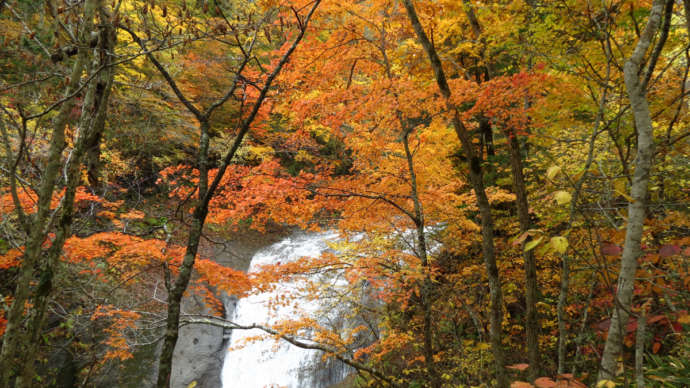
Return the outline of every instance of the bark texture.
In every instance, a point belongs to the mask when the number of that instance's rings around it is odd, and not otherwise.
[[[96,13],[100,11],[101,21],[97,46],[91,55],[88,48],[80,49],[73,67],[69,84],[65,92],[65,100],[53,122],[53,130],[48,157],[40,183],[38,195],[37,212],[29,217],[30,227],[15,293],[15,299],[9,313],[0,362],[0,386],[34,387],[35,363],[48,304],[50,300],[53,278],[59,270],[59,262],[66,239],[71,235],[76,190],[79,185],[79,171],[85,152],[85,145],[90,139],[101,138],[96,133],[103,127],[95,125],[100,121],[104,122],[108,97],[113,75],[110,58],[115,39],[114,29],[108,22],[102,7],[102,0],[89,0],[84,3],[83,23],[79,38],[83,42],[90,42],[90,37],[96,30],[94,23]],[[62,153],[66,146],[66,129],[70,112],[74,106],[73,96],[80,87],[81,78],[85,70],[89,76],[74,146],[67,159],[63,163]],[[65,194],[55,215],[50,209],[51,199],[57,188],[64,164]],[[50,248],[44,249],[43,244],[51,230],[56,232]],[[28,301],[32,306],[25,315],[25,305]],[[32,288],[31,282],[38,280],[38,287]]]
[[[274,80],[285,65],[303,38],[310,20],[321,1],[316,0],[312,6],[308,14],[300,23],[300,31],[290,47],[269,75],[255,102],[246,118],[241,123],[238,134],[230,148],[225,154],[215,177],[209,185],[208,173],[209,163],[208,159],[210,118],[214,110],[226,102],[233,94],[237,85],[242,70],[251,57],[247,55],[241,65],[234,83],[226,95],[214,103],[203,112],[196,108],[182,93],[167,71],[155,58],[149,51],[147,55],[166,80],[179,99],[199,121],[200,135],[200,141],[198,155],[198,163],[200,175],[197,200],[189,233],[185,254],[176,279],[169,287],[168,294],[168,307],[163,344],[159,362],[157,388],[166,388],[170,386],[174,350],[178,339],[182,297],[188,286],[192,273],[209,206],[210,201],[241,143],[248,132],[261,107]],[[132,31],[128,30],[133,39],[146,51],[143,41]]]
[[[616,375],[618,359],[622,349],[622,341],[629,318],[632,304],[634,280],[637,267],[637,260],[642,254],[641,241],[646,211],[649,179],[654,151],[653,126],[646,94],[646,88],[640,77],[644,59],[659,27],[666,0],[654,0],[648,21],[631,56],[624,65],[624,79],[638,136],[635,166],[630,195],[632,199],[628,207],[628,220],[617,285],[612,316],[598,376],[599,380],[613,380]]]
[[[541,364],[538,337],[540,329],[536,307],[538,299],[536,269],[536,263],[533,250],[525,250],[523,254],[525,277],[525,294],[526,314],[525,321],[526,337],[529,365],[529,380],[534,381],[540,374]],[[523,169],[522,155],[519,141],[515,133],[507,133],[513,182],[513,190],[516,195],[516,205],[521,234],[527,232],[531,227],[527,194]]]
[[[483,181],[483,171],[480,155],[475,149],[469,132],[460,118],[458,110],[451,100],[451,92],[439,57],[422,26],[412,0],[403,0],[409,19],[418,38],[429,58],[437,84],[448,108],[452,115],[452,125],[462,145],[463,150],[469,161],[469,172],[470,180],[476,196],[481,219],[482,251],[484,261],[488,276],[490,292],[491,308],[490,318],[491,326],[490,334],[492,351],[494,358],[497,382],[497,387],[502,388],[509,386],[505,368],[505,358],[502,342],[503,298],[494,249],[494,224],[490,206]]]

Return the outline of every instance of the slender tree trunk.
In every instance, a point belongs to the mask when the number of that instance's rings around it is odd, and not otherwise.
[[[112,26],[105,26],[99,40],[98,57],[94,58],[89,74],[98,73],[88,86],[84,100],[77,139],[74,147],[67,161],[66,171],[65,194],[61,203],[60,215],[56,226],[57,232],[50,248],[44,252],[39,245],[37,251],[42,257],[36,260],[34,266],[39,270],[39,284],[32,298],[32,310],[27,320],[27,328],[21,352],[22,363],[18,365],[19,375],[15,382],[15,387],[29,387],[33,385],[35,355],[37,351],[52,287],[52,279],[57,272],[57,268],[65,241],[70,236],[73,218],[74,200],[76,189],[79,184],[79,170],[84,152],[85,140],[93,137],[93,132],[99,129],[94,125],[100,117],[104,116],[107,103],[108,89],[112,83],[113,69],[105,66],[109,61],[109,56],[114,40]],[[92,19],[96,9],[101,7],[101,0],[93,0],[85,3],[84,13],[86,19],[85,36],[88,37],[93,27]],[[36,228],[43,231],[42,242],[50,225],[46,224],[43,228]],[[77,61],[85,61],[85,55]],[[80,75],[74,81],[79,82]],[[64,125],[62,137],[64,143]]]
[[[523,251],[523,256],[525,275],[525,289],[526,309],[525,326],[529,365],[529,377],[532,382],[539,377],[541,366],[538,337],[540,330],[536,308],[538,299],[536,269],[536,264],[533,250]],[[527,232],[531,227],[526,185],[523,170],[522,155],[519,140],[515,133],[507,133],[513,181],[513,189],[516,195],[516,204],[521,234]]]
[[[167,313],[165,337],[159,363],[158,377],[157,386],[160,388],[169,387],[172,368],[173,355],[179,332],[178,330],[181,311],[181,301],[184,293],[190,280],[207,212],[207,208],[201,208],[197,207],[194,214],[194,218],[188,239],[187,247],[178,276],[168,293],[168,309]]]
[[[28,349],[30,337],[27,322],[32,317],[25,317],[24,313],[26,304],[33,292],[43,292],[44,288],[50,289],[49,284],[41,280],[35,291],[31,284],[34,279],[34,272],[42,256],[42,245],[47,235],[51,214],[50,204],[60,173],[62,162],[62,153],[66,146],[65,135],[65,130],[71,110],[74,106],[74,99],[70,98],[62,104],[58,113],[53,122],[53,130],[47,159],[39,185],[37,211],[30,218],[31,229],[26,243],[15,291],[13,295],[14,299],[7,316],[7,324],[0,356],[0,386],[9,387],[12,379],[16,377],[15,386],[21,386],[30,382],[22,382],[20,375],[25,365],[35,361],[35,355],[32,349]],[[65,97],[70,96],[77,90],[86,61],[86,50],[80,50],[71,72],[70,82],[65,91]]]
[[[93,122],[93,129],[89,132],[89,136],[84,139],[85,161],[89,186],[95,190],[99,187],[100,171],[101,166],[100,159],[100,148],[105,128],[107,114],[107,107],[111,91],[114,78],[114,69],[112,66],[112,56],[114,48],[117,42],[117,36],[114,25],[105,22],[100,26],[99,47],[99,64],[104,67],[97,79],[99,87],[95,92],[99,94],[98,99],[98,109]],[[108,16],[101,7],[101,19],[105,21]]]
[[[584,184],[587,179],[590,168],[594,160],[595,152],[596,140],[600,132],[600,128],[604,120],[606,106],[609,90],[607,86],[601,87],[601,95],[598,106],[598,110],[593,128],[592,133],[589,139],[587,158],[583,167],[581,177],[575,182],[570,207],[566,234],[571,230],[577,210],[577,206]],[[566,353],[568,333],[566,329],[566,309],[568,297],[570,281],[570,258],[567,252],[561,255],[562,264],[560,289],[557,306],[558,331],[559,333],[557,353],[558,354],[557,373],[564,374],[566,369]],[[611,73],[613,60],[613,56],[609,40],[605,39],[604,49],[607,60],[604,81],[604,85],[608,85],[611,78]],[[584,316],[583,326],[585,324],[587,313]],[[593,291],[590,290],[590,300]],[[579,346],[576,351],[576,359]],[[575,364],[572,369],[575,370]]]
[[[75,194],[80,182],[80,170],[86,150],[86,144],[94,139],[100,139],[100,132],[103,127],[97,124],[105,117],[109,92],[115,70],[110,65],[110,57],[115,39],[112,26],[105,22],[99,37],[98,55],[91,64],[89,74],[97,74],[88,86],[83,103],[81,116],[78,127],[78,135],[73,149],[68,158],[65,170],[65,192],[62,202],[62,206],[56,227],[56,235],[51,246],[43,255],[43,259],[40,265],[40,282],[41,286],[33,299],[34,315],[29,326],[29,342],[23,351],[29,354],[37,353],[41,333],[43,329],[46,312],[52,289],[52,279],[58,272],[59,262],[66,239],[72,234]],[[27,362],[23,364],[22,380],[27,387],[32,385],[28,383],[35,375],[33,362]],[[101,8],[103,0],[94,0],[96,8]]]
[[[479,121],[479,129],[482,137],[482,141],[485,146],[487,157],[495,156],[495,151],[493,137],[493,132],[492,127],[488,119],[482,117]]]
[[[197,109],[186,99],[168,73],[156,59],[151,54],[147,54],[149,58],[159,70],[184,105],[199,119],[201,136],[198,156],[199,160],[200,180],[198,187],[198,201],[194,211],[184,258],[177,278],[168,291],[168,313],[163,345],[159,361],[157,388],[169,388],[172,369],[173,354],[179,333],[179,325],[181,313],[181,302],[190,280],[210,202],[226,171],[255,118],[273,82],[303,38],[310,20],[321,1],[315,0],[308,14],[301,22],[301,28],[293,43],[280,60],[267,79],[248,115],[242,122],[234,142],[224,156],[220,166],[212,182],[208,183],[209,120],[214,109],[223,104],[232,93],[214,103],[208,110],[202,113]],[[139,44],[144,49],[142,42],[132,31],[128,31]],[[242,68],[250,58],[246,58]]]
[[[635,366],[636,388],[645,388],[644,370],[643,366],[644,358],[645,341],[647,320],[646,313],[646,308],[644,305],[640,313],[638,320],[636,336],[635,361]]]
[[[428,271],[421,286],[420,293],[423,311],[423,329],[424,351],[425,361],[432,388],[441,388],[441,381],[434,364],[434,358],[432,324],[432,307],[431,296],[433,289],[433,285]],[[417,241],[416,246],[417,253],[425,270],[429,271],[429,264],[426,239],[424,227],[425,227],[423,208],[418,193],[416,174],[414,169],[413,156],[409,147],[409,130],[403,127],[403,143],[410,176],[411,196],[413,200]],[[401,125],[405,124],[400,119]]]
[[[684,9],[686,20],[686,27],[689,38],[690,38],[690,0],[684,0]]]
[[[646,92],[639,75],[646,54],[659,27],[665,0],[654,0],[648,21],[631,56],[624,65],[624,78],[638,135],[635,169],[631,187],[632,200],[628,207],[628,219],[619,275],[611,321],[599,371],[598,380],[612,380],[616,377],[617,364],[622,348],[622,342],[632,303],[634,281],[637,268],[637,260],[642,253],[641,242],[647,199],[649,179],[654,151],[653,127]]]
[[[561,256],[562,261],[561,268],[561,281],[557,306],[557,314],[559,337],[557,351],[558,358],[557,373],[561,374],[565,373],[565,368],[567,341],[568,332],[566,326],[566,309],[568,298],[570,279],[570,259],[566,253]]]
[[[428,56],[439,88],[448,108],[452,115],[452,125],[462,145],[463,150],[469,161],[469,172],[470,180],[476,196],[481,219],[482,251],[489,282],[491,305],[491,329],[490,336],[496,371],[497,387],[501,388],[508,387],[508,380],[504,366],[505,359],[502,341],[503,299],[501,287],[494,249],[494,225],[490,207],[483,180],[483,171],[480,157],[475,150],[469,132],[460,119],[457,107],[451,101],[451,92],[441,63],[437,53],[426,34],[422,26],[411,0],[402,0],[411,23],[419,40]]]

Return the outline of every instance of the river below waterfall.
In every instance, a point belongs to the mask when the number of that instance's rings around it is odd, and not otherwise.
[[[339,362],[332,360],[323,363],[321,351],[301,349],[284,341],[277,342],[271,338],[247,343],[246,339],[265,334],[257,329],[252,330],[234,330],[230,335],[228,347],[230,351],[226,354],[222,372],[223,388],[252,388],[275,387],[298,388],[321,388],[330,386],[343,380],[352,370]],[[263,265],[289,262],[305,256],[316,257],[329,249],[328,242],[337,240],[338,234],[334,232],[322,233],[298,233],[259,251],[252,257],[249,272],[256,271]],[[234,309],[227,309],[234,314],[229,319],[241,325],[260,324],[269,326],[280,320],[297,316],[293,306],[268,307],[268,302],[280,294],[288,293],[300,284],[285,283],[279,285],[275,291],[250,296],[239,300]],[[312,312],[319,308],[318,302],[302,301],[295,302],[301,311]]]

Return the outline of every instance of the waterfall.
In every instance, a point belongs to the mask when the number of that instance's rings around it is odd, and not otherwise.
[[[333,360],[323,363],[321,351],[301,349],[284,341],[276,342],[273,338],[249,343],[238,349],[233,349],[246,343],[246,339],[263,334],[259,329],[253,330],[235,330],[230,334],[229,345],[230,350],[226,355],[222,372],[223,388],[252,388],[275,387],[300,388],[324,388],[341,381],[352,371],[341,363]],[[338,234],[334,232],[300,233],[287,238],[256,253],[251,261],[249,272],[256,271],[261,265],[283,263],[306,256],[317,257],[328,249],[328,242],[338,239]],[[261,324],[269,326],[280,320],[296,316],[292,307],[278,307],[270,310],[266,304],[276,296],[290,291],[300,285],[293,283],[283,283],[274,291],[249,296],[238,301],[232,317],[227,317],[240,325]],[[319,307],[318,302],[297,300],[300,311],[315,312]]]

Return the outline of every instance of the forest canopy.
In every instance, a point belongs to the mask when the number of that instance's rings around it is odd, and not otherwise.
[[[182,326],[207,325],[236,330],[250,329],[226,317],[224,297],[244,298],[301,278],[303,287],[273,302],[290,306],[300,300],[335,300],[347,314],[339,324],[326,324],[315,311],[254,327],[275,340],[321,351],[324,357],[352,368],[347,387],[690,387],[690,0],[514,0],[0,0],[0,387],[183,386],[172,382]],[[266,242],[297,230],[335,232],[338,241],[322,256],[278,261],[254,272],[218,259],[228,244],[249,245],[250,238]],[[203,314],[190,313],[183,305],[192,297],[203,300]]]

